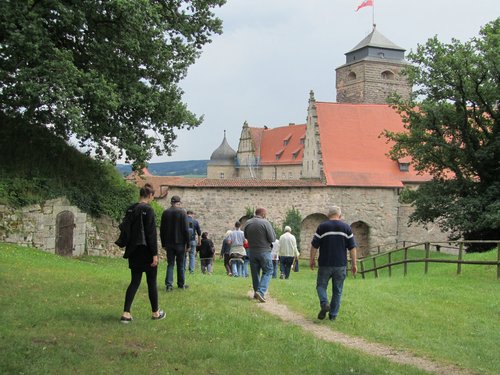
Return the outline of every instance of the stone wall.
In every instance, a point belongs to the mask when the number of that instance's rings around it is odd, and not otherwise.
[[[193,210],[202,230],[209,232],[219,253],[224,234],[228,229],[232,229],[236,220],[246,220],[247,208],[254,209],[262,206],[268,208],[268,219],[281,228],[288,210],[294,207],[300,212],[303,220],[301,226],[301,257],[308,257],[310,241],[318,224],[326,219],[326,214],[329,206],[338,205],[342,208],[344,221],[358,228],[363,228],[363,232],[355,233],[362,248],[374,252],[376,247],[401,241],[446,241],[446,235],[435,225],[425,229],[419,226],[407,227],[408,215],[413,211],[411,207],[399,204],[398,200],[397,189],[380,188],[345,188],[333,187],[229,188],[169,187],[169,196],[158,201],[165,208],[169,206],[169,197],[176,195],[181,196],[184,208]],[[113,243],[118,236],[118,223],[108,217],[95,218],[82,212],[75,206],[71,206],[65,198],[48,201],[42,205],[35,205],[19,209],[0,206],[0,241],[34,247],[56,254],[57,214],[68,210],[74,214],[73,248],[69,254],[75,256],[86,255],[117,257],[124,253]],[[165,254],[160,250],[160,257]]]
[[[388,95],[395,91],[404,98],[408,98],[411,91],[411,89],[405,77],[400,73],[406,65],[399,63],[392,63],[389,61],[375,61],[363,60],[356,63],[340,67],[336,71],[337,102],[342,103],[371,103],[386,104]],[[392,73],[388,75],[383,75],[384,71]]]
[[[63,212],[72,212],[74,219],[74,227],[72,231],[72,248],[68,251],[71,256],[80,256],[84,254],[104,256],[121,256],[123,251],[113,244],[118,235],[117,223],[108,217],[94,218],[71,205],[66,198],[58,198],[39,205],[32,205],[18,209],[2,205],[0,207],[0,241],[33,247],[52,253],[56,253],[56,243],[58,231],[57,224],[57,216]]]
[[[184,208],[193,210],[202,230],[209,232],[219,252],[224,233],[232,228],[236,220],[245,219],[247,208],[254,209],[261,206],[268,208],[268,219],[276,225],[281,227],[289,209],[295,207],[301,213],[303,220],[301,228],[301,255],[306,258],[309,253],[309,244],[316,227],[325,217],[328,207],[332,205],[339,205],[343,211],[343,219],[350,224],[360,221],[368,230],[364,235],[367,239],[364,247],[368,248],[400,241],[433,241],[444,240],[446,236],[434,228],[430,230],[415,226],[407,227],[407,219],[410,208],[401,209],[398,199],[398,190],[386,188],[342,188],[338,187],[278,188],[220,188],[180,187],[170,186],[168,196],[177,195],[181,196]],[[165,208],[170,205],[168,197],[158,201]]]

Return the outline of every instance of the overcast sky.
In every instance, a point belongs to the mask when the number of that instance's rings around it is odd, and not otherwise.
[[[198,115],[204,115],[204,122],[197,129],[178,131],[177,148],[172,156],[154,157],[151,162],[194,160],[207,160],[222,141],[225,129],[229,143],[236,151],[243,122],[247,121],[252,126],[267,126],[272,128],[293,123],[305,123],[309,91],[313,90],[318,101],[335,101],[335,68],[345,63],[345,54],[372,31],[372,7],[366,7],[355,12],[356,7],[364,0],[229,0],[216,13],[223,22],[223,34],[214,36],[211,44],[206,45],[200,58],[190,67],[187,78],[180,84],[185,93],[183,98],[189,109]],[[375,0],[375,21],[378,31],[394,43],[409,51],[426,42],[428,38],[437,35],[441,41],[448,42],[453,38],[465,41],[477,35],[480,27],[500,16],[500,0]]]

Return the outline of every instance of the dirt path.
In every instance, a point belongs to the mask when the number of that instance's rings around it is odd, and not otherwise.
[[[475,373],[461,369],[455,366],[438,363],[429,359],[418,357],[408,352],[395,349],[385,345],[371,342],[359,337],[350,336],[346,334],[339,332],[328,326],[321,324],[317,324],[301,315],[288,309],[286,305],[279,304],[276,300],[266,295],[266,303],[258,303],[258,306],[267,312],[279,317],[284,321],[301,327],[306,331],[323,340],[343,345],[349,348],[357,350],[367,354],[385,358],[390,361],[401,364],[410,365],[429,372],[441,375],[448,375],[452,374],[463,375],[472,375]],[[248,294],[249,298],[253,299],[253,291]]]

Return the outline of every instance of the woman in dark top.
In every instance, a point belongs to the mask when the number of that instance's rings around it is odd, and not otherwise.
[[[128,323],[133,320],[130,311],[136,293],[140,285],[142,277],[142,272],[146,273],[146,278],[148,286],[148,293],[152,311],[152,320],[160,320],[165,318],[165,312],[158,307],[157,274],[158,256],[157,235],[155,217],[154,211],[149,204],[154,198],[154,190],[150,184],[146,184],[140,191],[140,202],[131,207],[134,209],[134,218],[131,227],[130,239],[126,247],[126,253],[128,257],[129,267],[131,271],[131,281],[127,289],[125,297],[124,310],[120,320],[123,323]]]

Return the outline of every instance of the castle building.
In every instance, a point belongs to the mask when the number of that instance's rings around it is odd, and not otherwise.
[[[346,63],[336,69],[337,102],[318,102],[311,90],[307,106],[306,124],[290,124],[273,128],[250,126],[247,122],[243,123],[237,151],[228,144],[225,133],[222,143],[212,154],[208,164],[207,179],[149,176],[145,178],[156,187],[157,192],[180,195],[186,207],[194,210],[201,225],[209,231],[214,239],[221,241],[223,233],[232,227],[235,220],[246,220],[248,212],[258,207],[267,207],[269,219],[280,227],[288,210],[292,208],[299,210],[303,219],[301,225],[301,254],[307,257],[311,238],[318,224],[325,220],[328,207],[335,204],[341,206],[344,218],[353,228],[361,255],[368,255],[374,247],[397,241],[434,241],[447,239],[436,226],[424,228],[406,225],[412,208],[398,202],[401,188],[419,185],[431,176],[418,174],[412,167],[410,158],[394,161],[387,156],[392,145],[382,136],[385,130],[396,132],[404,131],[403,121],[398,113],[386,103],[387,96],[394,93],[407,98],[412,89],[401,72],[408,63],[404,59],[404,49],[391,42],[375,29],[346,55]],[[168,207],[168,199],[160,198],[161,203]]]

